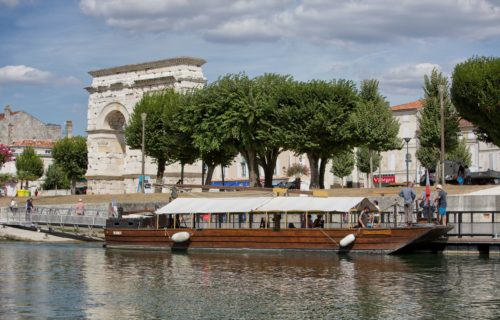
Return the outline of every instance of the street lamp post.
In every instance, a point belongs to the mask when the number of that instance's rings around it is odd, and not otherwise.
[[[145,193],[144,183],[145,169],[145,123],[147,114],[145,113],[141,113],[142,127],[142,143],[141,147],[142,151],[142,158],[141,177],[141,192],[144,193]]]
[[[409,151],[409,141],[412,139],[408,137],[405,137],[404,140],[405,141],[407,145],[406,160],[406,183],[410,182],[409,181],[409,162],[411,161]]]

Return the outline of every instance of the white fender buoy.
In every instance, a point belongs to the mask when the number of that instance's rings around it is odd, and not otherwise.
[[[345,236],[339,243],[341,247],[346,247],[353,243],[355,240],[355,236],[354,234],[350,234],[346,236]]]
[[[182,231],[184,232],[178,232],[172,235],[171,238],[172,241],[177,243],[181,243],[186,241],[190,239],[190,235],[188,232]]]

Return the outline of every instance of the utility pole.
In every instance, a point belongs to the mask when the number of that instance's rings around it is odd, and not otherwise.
[[[444,123],[444,94],[445,86],[441,83],[438,88],[439,90],[440,108],[440,112],[441,144],[441,151],[440,155],[441,167],[441,183],[445,185],[445,137],[444,133],[445,128]]]
[[[145,186],[144,188],[145,180],[144,182],[145,174],[145,123],[147,114],[145,113],[141,113],[142,127],[142,147],[141,145],[142,153],[142,157],[141,176],[141,193],[145,194]]]

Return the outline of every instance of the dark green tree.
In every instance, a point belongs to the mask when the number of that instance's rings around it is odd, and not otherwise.
[[[288,97],[289,101],[289,106],[283,110],[282,115],[286,120],[288,128],[284,137],[285,148],[293,151],[298,154],[307,154],[311,175],[310,188],[324,188],[324,179],[327,162],[336,153],[358,143],[354,138],[349,121],[350,114],[355,111],[358,100],[356,88],[352,81],[342,80],[322,81],[317,80],[304,83],[297,83],[295,90],[291,91]]]
[[[344,177],[345,177],[351,174],[354,168],[355,163],[355,159],[354,154],[351,150],[347,150],[336,153],[332,158],[332,164],[331,173],[340,178],[341,178],[341,186],[344,187]]]
[[[401,141],[398,137],[400,124],[393,116],[388,101],[379,93],[378,80],[371,79],[362,81],[359,95],[360,99],[357,109],[352,115],[350,119],[353,131],[358,140],[368,147],[371,155],[390,150],[401,148]],[[371,186],[371,179],[368,179],[368,186]],[[370,170],[368,175],[372,175],[373,170]]]
[[[370,178],[370,171],[376,171],[380,163],[381,158],[379,154],[371,150],[366,146],[359,146],[356,152],[356,166],[360,172],[366,173],[367,186],[369,186],[368,182]],[[370,158],[371,160],[371,167],[370,164]]]
[[[177,114],[181,109],[183,104],[182,95],[169,88],[168,90],[146,94],[142,98],[136,105],[125,128],[125,136],[126,144],[132,149],[142,149],[142,121],[141,114],[145,113],[146,117],[144,134],[145,138],[145,154],[155,160],[157,165],[157,172],[156,179],[157,183],[162,183],[166,165],[178,161],[182,164],[191,163],[192,159],[190,156],[185,156],[183,147],[190,148],[192,144],[188,136],[185,136],[179,129]],[[158,193],[160,188],[155,188]]]
[[[45,180],[42,186],[44,190],[61,189],[66,189],[70,188],[70,182],[67,177],[63,169],[56,164],[51,164],[47,169],[45,175]]]
[[[279,129],[272,120],[265,121],[275,113],[270,109],[273,105],[273,99],[263,88],[256,85],[257,81],[253,81],[243,73],[238,74],[230,74],[220,78],[209,86],[209,90],[211,101],[209,111],[195,136],[195,141],[202,151],[220,150],[223,143],[233,146],[245,159],[248,166],[250,186],[260,186],[258,167],[258,156],[267,146],[274,147],[269,136],[273,133],[273,129]],[[199,134],[203,132],[211,131],[207,134]]]
[[[186,93],[188,97],[185,104],[180,113],[179,118],[179,130],[191,137],[193,145],[199,152],[203,164],[207,166],[207,170],[202,183],[210,186],[215,168],[220,165],[225,167],[230,165],[232,161],[238,153],[233,139],[219,130],[217,126],[217,120],[221,113],[223,112],[217,102],[220,98],[218,96],[219,92],[217,82],[202,89]]]
[[[43,162],[40,156],[37,155],[33,147],[26,147],[23,151],[21,155],[16,158],[16,165],[17,175],[20,180],[25,182],[25,188],[28,188],[29,181],[37,180],[43,176],[44,171]],[[21,183],[22,188],[22,182]]]
[[[52,156],[56,165],[57,165],[65,172],[66,176],[71,182],[71,193],[75,195],[76,185],[76,181],[83,179],[87,170],[88,162],[87,147],[86,138],[81,136],[70,137],[72,138],[67,137],[57,141],[54,145],[52,152]]]
[[[454,104],[457,110],[463,118],[473,123],[477,128],[477,132],[482,139],[500,146],[500,130],[497,129],[500,122],[500,57],[473,57],[466,61],[455,66],[452,78],[451,96]]]
[[[272,74],[268,73],[253,79],[253,88],[252,92],[257,106],[261,109],[258,130],[256,138],[260,147],[257,152],[257,162],[263,168],[264,176],[264,187],[272,187],[273,176],[279,154],[283,151],[284,143],[288,134],[287,129],[286,118],[280,115],[289,107],[289,97],[290,90],[293,90],[294,84],[292,77],[285,75]]]
[[[464,165],[471,166],[472,164],[472,158],[469,147],[468,147],[466,143],[466,139],[460,139],[458,144],[456,148],[450,152],[446,153],[446,160],[449,160],[463,163]]]
[[[441,142],[440,115],[440,95],[439,91],[441,86],[443,91],[445,134],[445,150],[451,151],[455,149],[458,143],[458,134],[459,130],[458,125],[459,118],[451,102],[448,91],[448,80],[438,70],[434,69],[430,76],[424,76],[424,91],[423,108],[417,119],[419,127],[419,147],[416,154],[417,158],[423,166],[429,169],[435,169],[440,159]]]

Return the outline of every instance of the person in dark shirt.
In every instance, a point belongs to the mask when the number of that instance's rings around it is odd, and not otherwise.
[[[436,187],[437,196],[436,196],[435,200],[434,200],[437,205],[438,211],[438,215],[439,221],[442,225],[446,225],[447,223],[446,213],[447,203],[447,193],[442,189],[442,185],[438,184]]]
[[[322,215],[317,215],[317,216],[313,223],[313,227],[316,228],[323,228],[324,226],[324,220],[322,219]]]
[[[371,228],[373,223],[373,218],[370,212],[368,207],[365,207],[361,213],[360,214],[358,219],[359,227],[364,228]]]

